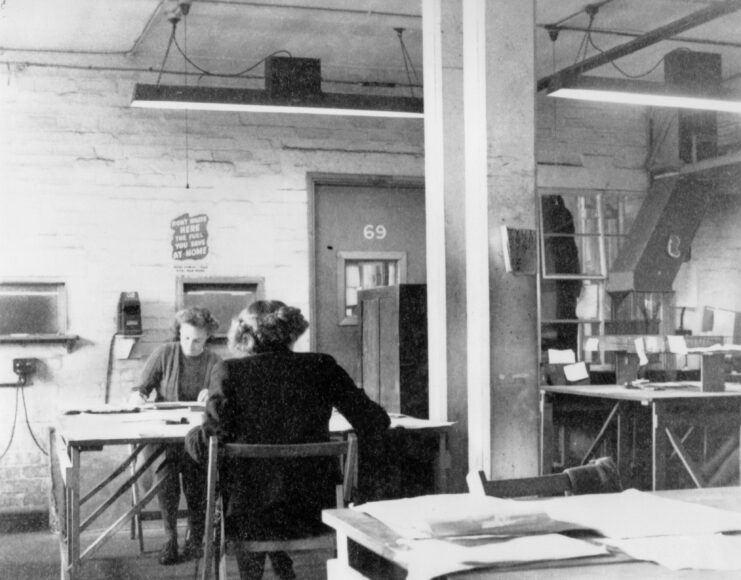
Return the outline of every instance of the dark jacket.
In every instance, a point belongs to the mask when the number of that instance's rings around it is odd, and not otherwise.
[[[216,434],[222,442],[278,444],[329,441],[329,418],[334,407],[347,418],[361,440],[377,436],[390,426],[388,414],[361,390],[331,356],[313,353],[297,353],[284,349],[221,362],[214,370],[203,425],[191,431],[186,439],[186,450],[198,460],[204,463],[207,438]],[[334,486],[338,477],[338,469],[334,461],[312,458],[292,460],[241,460],[222,467],[222,489],[227,499],[227,534],[250,539],[265,539],[297,536],[321,530],[321,508],[334,507]]]

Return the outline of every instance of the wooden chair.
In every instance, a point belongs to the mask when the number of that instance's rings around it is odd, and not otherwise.
[[[357,451],[356,439],[351,435],[347,440],[316,443],[280,445],[246,444],[227,444],[219,448],[217,438],[210,437],[208,448],[207,498],[205,540],[202,580],[209,580],[212,559],[217,577],[221,580],[227,579],[226,558],[226,543],[225,524],[218,485],[218,463],[221,458],[254,458],[289,459],[301,457],[334,457],[342,462],[343,483],[336,485],[336,507],[344,507],[350,496],[355,470]],[[334,531],[316,536],[286,540],[262,541],[240,541],[242,549],[253,552],[298,551],[336,549],[336,539]],[[217,514],[221,514],[218,529],[214,524]]]
[[[570,468],[561,473],[533,477],[501,480],[489,480],[483,471],[469,473],[466,479],[470,493],[506,498],[540,496],[577,495],[595,493],[612,493],[622,491],[619,473],[613,459],[609,457],[602,457],[592,461],[587,465]]]

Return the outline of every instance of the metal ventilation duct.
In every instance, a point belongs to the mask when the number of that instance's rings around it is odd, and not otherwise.
[[[713,169],[689,174],[682,174],[656,179],[631,229],[628,240],[621,250],[608,276],[607,287],[608,292],[671,292],[674,279],[683,261],[688,259],[692,241],[704,215],[707,201],[718,190],[718,169]]]

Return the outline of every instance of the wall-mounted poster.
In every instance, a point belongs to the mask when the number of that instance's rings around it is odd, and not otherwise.
[[[208,231],[207,227],[209,219],[206,214],[191,215],[185,213],[172,220],[170,225],[173,233],[172,238],[172,255],[173,259],[178,261],[191,260],[200,260],[204,258],[208,255]]]

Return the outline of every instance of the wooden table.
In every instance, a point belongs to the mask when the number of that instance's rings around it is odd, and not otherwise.
[[[575,385],[571,386],[541,386],[540,391],[541,434],[541,464],[543,473],[551,472],[554,424],[562,414],[591,402],[594,406],[591,410],[606,412],[606,418],[583,458],[582,465],[592,459],[608,435],[615,435],[615,458],[622,476],[629,478],[631,458],[644,447],[650,454],[651,490],[660,490],[668,488],[667,471],[667,459],[676,455],[695,486],[699,488],[707,486],[718,461],[716,453],[728,452],[729,446],[737,445],[739,429],[741,425],[741,385],[727,385],[724,392],[701,392],[698,386],[675,388],[667,387],[660,390],[629,389],[619,385]],[[708,427],[718,428],[727,432],[726,442],[700,459],[692,456],[686,445],[688,437],[694,432],[702,432]],[[634,440],[639,421],[650,434],[650,441]],[[636,485],[629,480],[623,482],[625,486]]]
[[[150,490],[83,549],[79,536],[125,493],[130,493],[131,488],[158,456],[153,454],[151,461],[139,467],[105,498],[103,493],[120,475],[128,473],[145,445],[152,444],[182,443],[188,430],[202,422],[203,405],[186,405],[161,404],[154,408],[147,407],[135,412],[97,413],[85,412],[61,416],[50,431],[50,460],[54,506],[59,528],[62,579],[78,579],[81,564],[90,557],[119,529],[141,511],[155,496],[162,482],[156,479]],[[88,490],[81,490],[82,453],[99,452],[108,446],[130,445],[134,450],[102,481]],[[430,432],[439,438],[439,447],[434,473],[438,492],[446,490],[446,474],[449,463],[447,444],[448,423],[440,423],[401,416],[392,416],[391,428]],[[330,430],[333,434],[346,436],[353,431],[350,425],[339,413],[334,413],[330,421]],[[81,508],[95,498],[100,502],[83,521],[81,514]]]
[[[645,580],[650,579],[678,578],[685,580],[700,578],[708,580],[727,580],[739,578],[739,571],[671,570],[649,562],[633,560],[622,554],[605,556],[527,564],[511,567],[482,568],[448,575],[448,579],[482,580],[486,579],[509,580],[520,580],[540,578],[571,580],[575,578],[592,580],[635,579]],[[351,567],[348,558],[347,541],[352,540],[394,565],[394,570],[386,573],[384,580],[406,577],[405,563],[397,547],[400,536],[381,522],[362,512],[350,509],[338,510],[324,510],[323,521],[337,531],[338,558],[329,563],[330,579],[367,578]],[[654,492],[661,496],[741,513],[741,487],[728,487]]]

